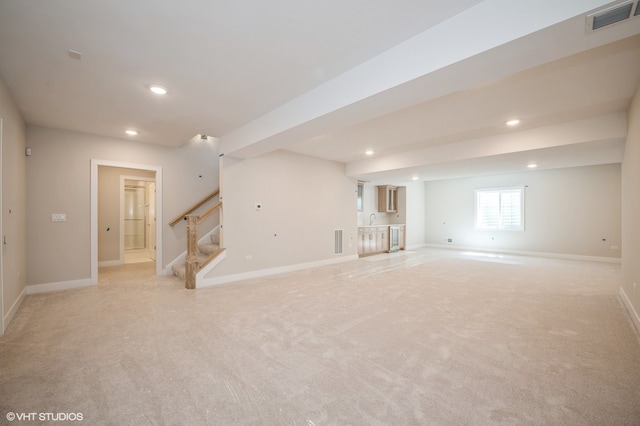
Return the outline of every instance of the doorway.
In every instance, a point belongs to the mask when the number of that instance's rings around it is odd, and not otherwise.
[[[144,220],[145,224],[145,234],[144,241],[146,254],[154,258],[156,275],[165,275],[162,265],[162,168],[156,166],[91,159],[91,284],[96,285],[98,281],[98,266],[124,265],[124,253],[124,218],[124,209],[119,207],[124,205],[124,180],[120,183],[121,176],[137,181],[143,181],[150,198],[144,201],[149,205],[146,209]],[[104,176],[99,177],[99,171],[104,172],[107,168],[128,169],[115,171],[115,182],[106,190],[100,182]],[[146,251],[149,246],[155,248],[152,253]]]

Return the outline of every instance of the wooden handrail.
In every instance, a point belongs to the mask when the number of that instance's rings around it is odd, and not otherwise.
[[[215,191],[194,205],[190,208],[174,218],[173,220],[169,222],[169,225],[172,226],[176,225],[179,222],[183,220],[190,214],[197,209],[212,199],[216,197],[219,193],[219,189],[216,189]],[[207,215],[209,214],[211,213],[207,213]]]
[[[219,248],[208,256],[206,259],[199,263],[199,266],[198,264],[199,269],[203,268],[212,261],[220,255],[224,250],[225,249]]]
[[[200,222],[205,218],[216,211],[222,207],[222,201],[218,201],[216,204],[206,211],[200,215],[199,214],[198,222]]]

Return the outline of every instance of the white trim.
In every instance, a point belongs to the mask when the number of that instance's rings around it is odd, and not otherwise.
[[[222,251],[215,259],[210,262],[203,268],[198,271],[196,275],[196,287],[199,287],[197,283],[203,281],[205,276],[226,258],[226,253],[228,252],[224,248]]]
[[[158,166],[95,159],[91,159],[91,193],[90,197],[91,211],[91,266],[90,285],[96,285],[98,281],[98,166],[105,166],[154,171],[156,174],[155,178],[156,186],[156,275],[165,275],[162,265],[162,257],[163,250],[162,246],[163,236],[162,230],[163,218],[163,174],[162,167]]]
[[[104,267],[119,266],[124,265],[124,261],[122,260],[111,260],[109,261],[99,261],[98,263],[98,267]]]
[[[406,245],[404,249],[404,250],[408,251],[415,250],[426,247],[426,243],[417,243],[419,244],[414,244]]]
[[[256,278],[260,278],[284,273],[297,271],[334,264],[341,263],[358,259],[358,255],[350,255],[341,257],[317,261],[297,264],[265,269],[230,275],[205,279],[198,283],[197,288],[203,288]]]
[[[630,316],[635,327],[635,331],[640,339],[640,316],[633,306],[625,291],[623,287],[620,287],[619,296],[623,304],[627,310]]]
[[[83,279],[77,280],[60,282],[39,284],[34,285],[30,285],[26,287],[26,292],[28,295],[42,293],[46,293],[56,291],[74,289],[98,285],[93,283],[90,279]]]
[[[0,336],[4,335],[5,326],[8,326],[8,321],[5,321],[4,312],[4,282],[3,280],[4,272],[3,256],[4,244],[2,240],[4,238],[3,223],[3,214],[2,216],[3,209],[2,204],[3,182],[2,178],[3,172],[2,160],[3,142],[3,118],[0,116]]]
[[[457,250],[474,251],[494,253],[500,253],[535,257],[585,261],[591,261],[609,263],[622,264],[622,259],[620,258],[592,256],[569,254],[546,252],[537,252],[497,249],[472,247],[468,246],[459,246],[439,244],[425,244],[424,247],[439,248],[444,249]]]
[[[7,325],[7,327],[21,306],[25,298],[27,293],[25,288],[24,287],[20,294],[7,313],[5,317],[3,317],[3,323]]]

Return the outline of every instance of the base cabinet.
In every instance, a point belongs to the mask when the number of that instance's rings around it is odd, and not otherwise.
[[[358,228],[358,255],[364,255],[375,254],[385,252],[389,250],[390,245],[389,234],[390,236],[389,225],[379,225],[381,226],[361,227]],[[399,227],[399,240],[400,250],[405,248],[405,225],[392,225]]]
[[[375,227],[358,228],[358,254],[368,254],[382,252],[388,249],[389,244],[388,241],[388,226],[379,226]]]

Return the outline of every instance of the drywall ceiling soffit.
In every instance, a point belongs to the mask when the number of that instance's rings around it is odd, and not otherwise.
[[[627,127],[626,112],[620,112],[611,114],[509,133],[426,148],[418,150],[353,162],[347,164],[347,175],[354,178],[370,180],[393,179],[395,184],[401,177],[406,183],[415,175],[425,180],[439,178],[433,173],[440,172],[446,177],[455,171],[469,176],[480,169],[486,174],[491,170],[495,173],[526,169],[527,164],[532,161],[540,161],[540,169],[571,166],[571,158],[578,165],[592,164],[599,159],[604,163],[621,161],[622,150],[626,136]],[[600,143],[616,143],[615,147],[620,147],[619,156],[603,155]],[[466,171],[457,170],[459,165],[474,165]],[[561,156],[557,161],[550,157],[555,151]],[[530,155],[535,152],[545,152],[544,156]],[[571,149],[572,156],[560,155]]]
[[[464,178],[511,173],[522,173],[573,167],[620,163],[623,156],[625,139],[615,139],[539,149],[477,158],[472,158],[455,161],[442,162],[401,169],[396,169],[380,172],[367,173],[355,176],[351,178],[377,185],[391,184],[396,185],[405,185],[415,181],[427,181]],[[538,164],[535,169],[526,168],[526,164]]]
[[[507,120],[517,116],[521,121],[518,131],[591,117],[625,111],[640,82],[640,36],[635,36],[542,65],[490,82],[407,108],[293,145],[287,149],[303,154],[347,163],[364,159],[364,151],[372,148],[379,157],[472,139],[515,132],[504,124]]]
[[[591,7],[603,6],[606,2],[565,2],[562,8],[557,8],[557,2],[536,3],[540,10],[518,2],[485,1],[327,82],[221,138],[221,146],[224,151],[235,155],[249,157],[280,148],[288,148],[299,142],[340,130],[389,113],[506,77],[511,74],[637,34],[640,30],[632,25],[619,25],[615,30],[592,33],[587,39],[585,32],[585,17]],[[486,22],[492,22],[491,31],[487,29]]]
[[[199,132],[218,137],[246,124],[298,96],[453,16],[482,2],[478,0],[445,1],[441,0],[401,0],[395,1],[367,0],[307,2],[273,1],[211,2],[200,0],[165,2],[142,0],[130,2],[63,0],[47,2],[7,0],[0,3],[0,73],[25,120],[31,124],[120,138],[124,129],[132,127],[139,130],[137,140],[177,147]],[[170,92],[165,98],[151,97],[147,89],[153,83],[165,85]]]

